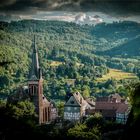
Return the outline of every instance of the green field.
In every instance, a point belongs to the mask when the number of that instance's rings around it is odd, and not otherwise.
[[[56,67],[62,64],[62,62],[56,61],[51,61],[50,64],[50,66],[55,67]]]
[[[102,78],[99,78],[96,80],[100,82],[101,80],[101,82],[104,81],[105,81],[112,78],[117,80],[126,79],[136,79],[137,77],[135,74],[121,71],[122,70],[113,69],[109,69],[109,73],[105,75],[104,74]]]

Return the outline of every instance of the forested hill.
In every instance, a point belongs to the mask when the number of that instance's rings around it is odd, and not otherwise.
[[[3,29],[9,32],[9,33],[13,32],[18,33],[23,33],[31,37],[32,32],[36,32],[40,35],[38,36],[44,36],[44,34],[46,38],[42,38],[42,41],[46,41],[45,42],[49,41],[50,44],[52,40],[53,42],[62,45],[67,45],[66,48],[70,47],[70,48],[75,46],[76,50],[78,47],[75,45],[80,45],[80,49],[93,50],[102,51],[107,50],[124,45],[130,42],[131,40],[131,44],[133,48],[133,43],[135,40],[140,34],[140,24],[138,23],[128,21],[120,22],[115,22],[111,24],[102,23],[95,26],[84,25],[82,26],[72,23],[56,21],[42,21],[24,20],[26,21],[22,21],[7,23],[0,23],[1,27],[1,29]],[[3,35],[1,32],[1,36]]]
[[[68,80],[72,79],[71,82],[75,81],[76,86],[69,90],[75,91],[73,90],[83,91],[87,95],[97,91],[105,92],[106,91],[101,89],[102,85],[95,90],[95,80],[108,72],[109,68],[113,68],[122,70],[128,72],[136,73],[136,74],[140,73],[139,54],[139,48],[140,24],[133,22],[128,21],[120,22],[115,22],[110,24],[102,23],[95,26],[85,25],[80,25],[73,23],[64,22],[56,21],[50,21],[22,20],[24,21],[12,22],[10,23],[0,22],[0,64],[4,65],[4,67],[0,68],[0,93],[9,93],[20,84],[24,83],[27,79],[30,67],[32,49],[31,48],[32,40],[35,33],[37,45],[39,52],[40,64],[43,70],[44,79],[46,80],[44,89],[48,94],[48,96],[53,96],[53,94],[60,94],[59,97],[63,97],[68,89],[65,85]],[[56,80],[51,81],[52,77]],[[8,66],[6,62],[11,63]],[[123,54],[125,49],[125,56]],[[112,87],[111,92],[114,91]]]
[[[136,37],[129,40],[119,45],[116,46],[118,47],[114,47],[111,49],[101,52],[97,51],[99,52],[96,54],[105,55],[114,56],[127,57],[140,56],[140,35],[136,36]]]
[[[12,36],[13,41],[11,39],[10,46],[12,42],[15,46],[15,42],[19,45],[17,42],[20,39],[25,40],[26,39],[31,40],[32,33],[35,32],[39,35],[38,37],[40,41],[38,42],[44,44],[44,42],[51,45],[52,46],[56,46],[57,43],[57,48],[61,48],[63,47],[66,49],[79,50],[83,50],[87,52],[94,52],[99,51],[97,52],[109,50],[115,51],[111,49],[117,48],[117,53],[116,53],[118,56],[118,53],[122,54],[124,50],[120,48],[122,48],[122,46],[125,50],[125,54],[130,56],[135,55],[139,55],[137,50],[138,50],[139,41],[140,29],[140,24],[133,22],[128,21],[120,22],[115,22],[111,24],[102,23],[95,26],[84,25],[82,26],[72,23],[56,21],[42,21],[26,20],[24,21],[20,21],[16,22],[6,23],[1,22],[0,24],[1,34],[1,42],[2,44],[7,42],[8,44],[8,40],[3,40],[4,36],[5,36],[4,31],[8,32],[7,36],[6,34],[7,39],[11,37],[10,35],[14,33],[14,36]],[[131,53],[132,47],[134,52],[137,54]],[[25,35],[27,36],[18,36],[19,34]],[[25,42],[23,41],[25,45],[27,41]]]

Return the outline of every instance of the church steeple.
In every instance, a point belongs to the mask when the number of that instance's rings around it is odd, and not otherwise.
[[[43,94],[43,80],[41,76],[42,75],[41,72],[39,65],[38,57],[38,53],[36,45],[36,41],[35,34],[33,38],[32,49],[32,60],[30,74],[29,81],[28,79],[29,94],[31,98],[31,101],[34,103],[35,107],[36,114],[38,115],[39,123],[40,125],[43,121]]]
[[[43,94],[43,81],[42,74],[41,70],[39,66],[38,56],[38,52],[37,50],[35,36],[34,37],[32,45],[32,62],[31,66],[30,77],[28,81],[29,93],[30,98],[32,102],[33,102],[35,107],[35,111],[38,117],[38,123],[40,124],[44,124],[49,121],[50,121],[50,117],[51,109],[50,103],[49,103]]]
[[[31,70],[30,75],[30,79],[39,79],[40,77],[39,63],[38,58],[38,54],[36,45],[35,34],[34,37],[32,47],[33,48],[32,59]]]

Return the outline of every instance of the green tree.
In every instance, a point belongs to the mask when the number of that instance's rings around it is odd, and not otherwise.
[[[69,137],[73,139],[83,140],[87,139],[85,140],[94,140],[92,139],[96,140],[99,140],[100,138],[99,131],[94,129],[90,130],[92,131],[88,130],[88,127],[84,124],[76,124],[74,127],[69,129],[67,135]]]
[[[35,108],[32,102],[30,102],[26,100],[27,101],[22,101],[17,103],[16,105],[10,104],[8,105],[10,110],[11,115],[15,118],[17,119],[28,118],[34,116],[35,116]]]
[[[90,97],[90,90],[89,86],[84,86],[82,90],[82,94],[84,98]]]
[[[91,116],[86,119],[85,124],[90,128],[92,128],[96,126],[99,127],[103,126],[104,122],[103,116],[99,113],[95,113],[95,114]]]
[[[58,115],[62,117],[63,117],[64,109],[64,102],[61,101],[57,103],[58,111]]]

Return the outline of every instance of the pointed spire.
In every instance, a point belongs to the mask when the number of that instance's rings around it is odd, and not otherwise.
[[[35,38],[35,34],[34,36],[33,43],[32,45],[33,49],[32,58],[32,62],[31,66],[32,64],[31,68],[30,79],[39,79],[40,78],[39,74],[40,76],[39,71],[39,65],[38,56],[36,44]]]
[[[36,42],[35,38],[35,34],[34,36],[33,43],[33,52],[37,52]]]

